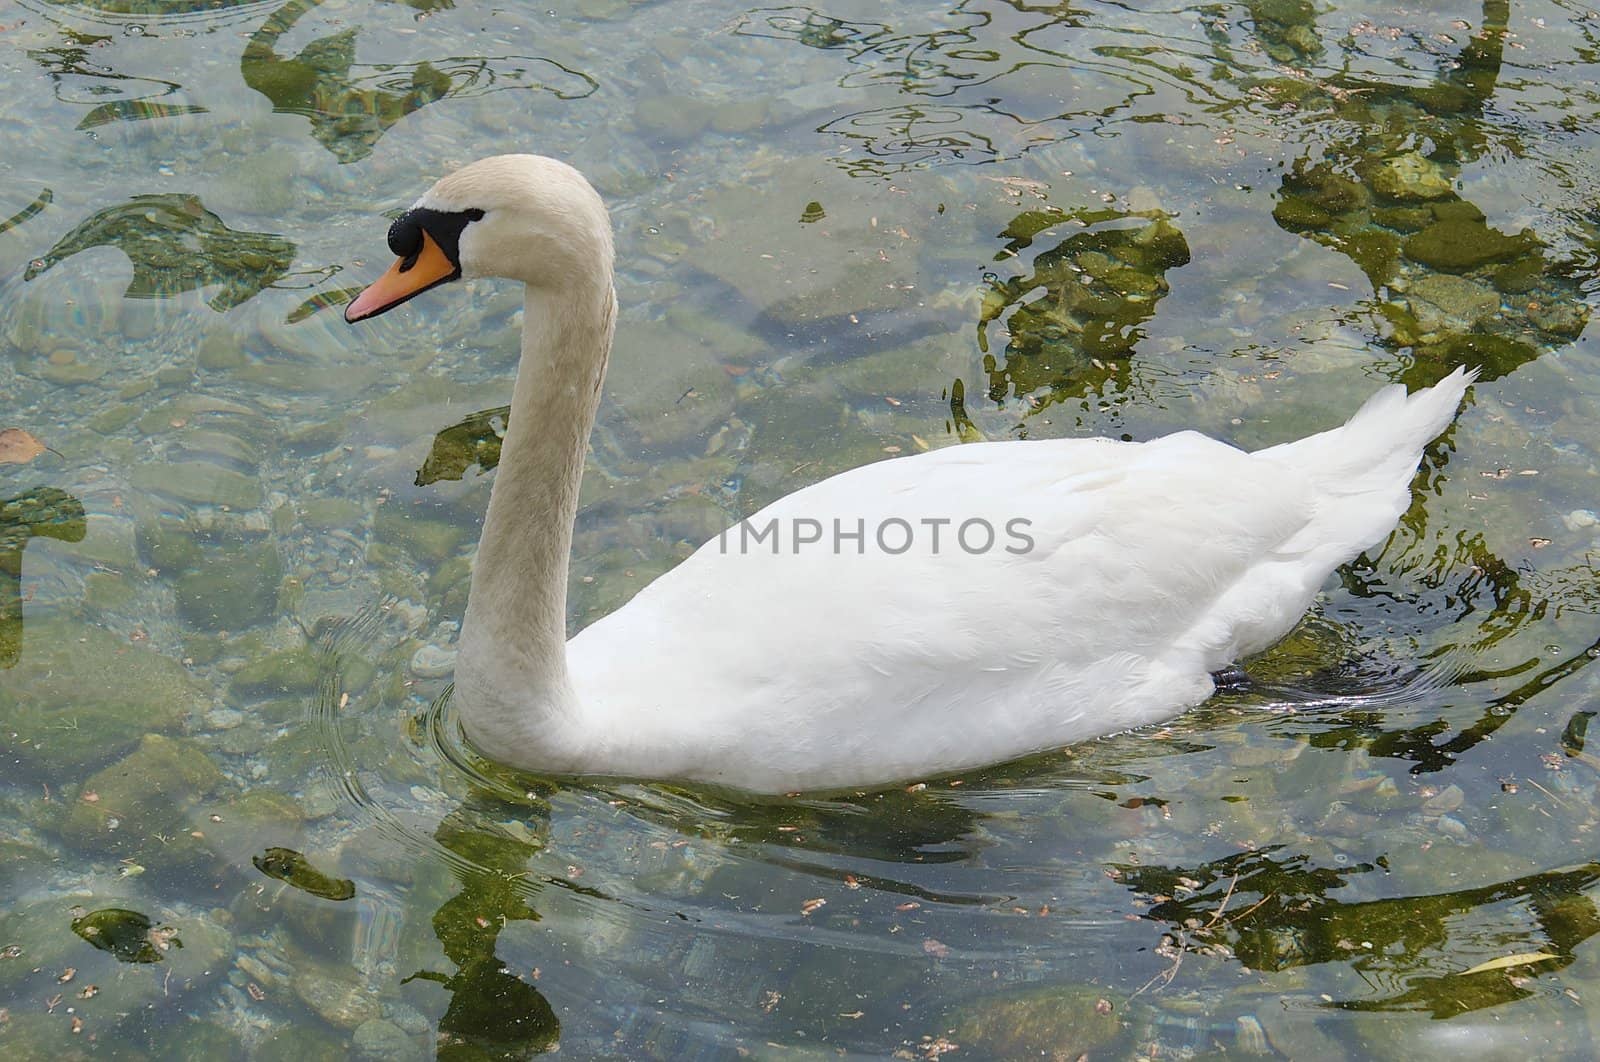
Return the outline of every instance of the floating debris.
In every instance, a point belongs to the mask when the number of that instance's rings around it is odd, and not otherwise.
[[[110,953],[121,962],[146,964],[162,961],[162,953],[174,945],[183,946],[170,928],[155,926],[148,916],[136,911],[119,908],[106,908],[84,914],[73,921],[70,926],[76,934],[98,949]]]
[[[1520,953],[1485,961],[1461,972],[1460,976],[1464,976],[1522,966],[1526,966],[1560,958],[1560,956],[1546,952],[1531,952],[1529,953]]]
[[[316,869],[304,855],[290,848],[274,847],[251,859],[254,866],[263,873],[312,895],[335,901],[349,900],[355,896],[355,884],[349,879],[335,878]]]
[[[20,428],[8,428],[0,431],[0,463],[27,464],[46,451],[47,447],[28,431]]]

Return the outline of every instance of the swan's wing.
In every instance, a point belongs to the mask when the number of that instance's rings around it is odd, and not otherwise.
[[[868,778],[977,764],[1138,725],[1202,700],[1211,691],[1209,672],[1282,636],[1329,572],[1323,559],[1310,564],[1291,543],[1316,517],[1317,501],[1304,473],[1189,432],[1143,444],[1096,440],[974,444],[886,461],[844,473],[787,496],[714,541],[572,641],[568,657],[579,696],[614,741],[637,741],[658,757],[658,774],[686,774],[760,788],[783,788],[742,776],[740,764],[787,762],[803,785],[850,784],[855,774]]]

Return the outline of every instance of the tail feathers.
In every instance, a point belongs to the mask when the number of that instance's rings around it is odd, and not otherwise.
[[[1281,461],[1309,477],[1327,497],[1328,504],[1309,540],[1323,534],[1325,543],[1341,539],[1356,553],[1382,540],[1409,504],[1409,486],[1425,446],[1453,421],[1466,390],[1479,374],[1463,367],[1426,389],[1408,395],[1403,385],[1392,385],[1377,392],[1342,427],[1258,452],[1258,456]]]
[[[1409,484],[1424,447],[1452,422],[1468,386],[1477,378],[1478,372],[1460,367],[1433,386],[1408,395],[1403,385],[1392,385],[1376,392],[1342,427],[1261,451],[1258,455],[1288,462],[1305,471],[1333,494],[1352,494],[1393,486],[1396,479]]]

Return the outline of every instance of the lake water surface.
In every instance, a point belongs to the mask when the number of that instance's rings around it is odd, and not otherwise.
[[[1586,745],[1600,657],[1600,357],[1590,320],[1600,278],[1600,16],[1584,2],[867,3],[753,7],[712,1],[0,0],[0,428],[22,428],[51,449],[0,467],[0,1051],[6,1058],[519,1059],[554,1050],[575,1058],[1593,1058],[1600,1049],[1600,753]],[[607,613],[701,542],[769,500],[840,470],[978,437],[1153,436],[1191,427],[1253,449],[1337,424],[1382,382],[1428,385],[1463,363],[1483,370],[1457,425],[1426,451],[1412,507],[1389,542],[1338,572],[1298,631],[1248,668],[1256,680],[1158,728],[888,792],[767,800],[661,785],[577,785],[499,770],[463,745],[445,691],[514,368],[522,298],[505,282],[453,285],[354,329],[337,308],[387,264],[384,229],[437,176],[476,157],[515,149],[558,155],[582,167],[609,201],[618,231],[621,325],[584,488],[571,593],[573,629]]]

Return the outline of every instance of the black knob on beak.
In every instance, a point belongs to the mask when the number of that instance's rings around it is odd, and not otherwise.
[[[423,230],[413,212],[408,212],[393,221],[388,231],[387,242],[392,253],[397,257],[408,260],[419,254],[423,246]]]

